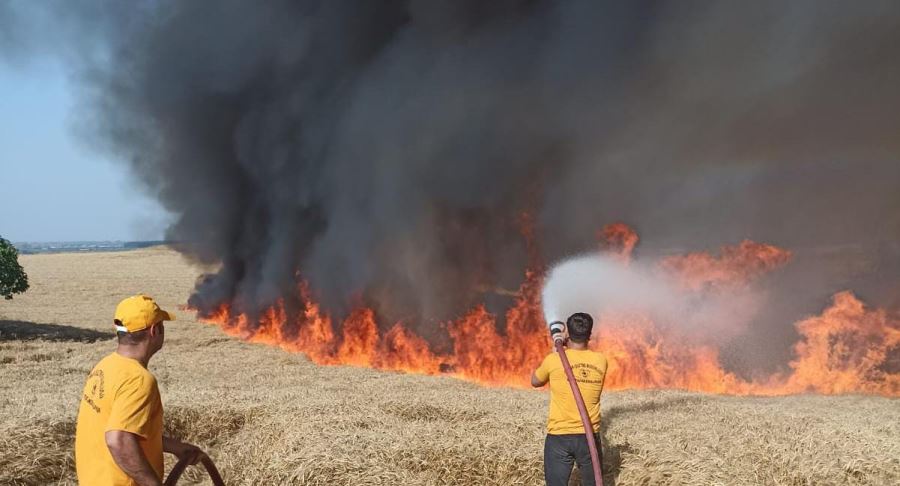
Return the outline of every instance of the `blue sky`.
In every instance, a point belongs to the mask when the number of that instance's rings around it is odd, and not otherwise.
[[[0,61],[0,194],[4,208],[0,213],[0,236],[16,242],[95,240],[137,240],[160,239],[170,217],[156,201],[144,194],[130,177],[125,165],[93,150],[72,131],[78,120],[74,91],[62,66],[49,60],[45,62],[29,62],[27,66],[12,66]]]

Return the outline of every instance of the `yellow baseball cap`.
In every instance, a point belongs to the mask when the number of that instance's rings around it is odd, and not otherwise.
[[[162,310],[151,297],[144,295],[136,295],[122,300],[118,305],[115,312],[115,327],[117,332],[136,332],[151,327],[161,321],[170,321],[175,319],[175,315],[167,311]]]

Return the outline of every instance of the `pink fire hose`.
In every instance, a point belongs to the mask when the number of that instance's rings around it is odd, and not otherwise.
[[[188,456],[179,460],[172,469],[164,483],[164,486],[175,486],[178,480],[186,468],[193,460],[195,456]],[[224,486],[224,483],[216,467],[210,458],[205,453],[201,460],[201,462],[206,470],[214,486]]]
[[[591,422],[581,393],[573,373],[565,351],[564,343],[564,339],[561,332],[552,333],[555,348],[561,359],[562,365],[576,402],[582,422],[592,461],[594,478],[596,486],[603,486],[601,464]]]

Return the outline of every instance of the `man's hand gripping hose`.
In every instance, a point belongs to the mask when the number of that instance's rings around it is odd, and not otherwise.
[[[183,457],[177,462],[170,472],[168,477],[164,483],[164,486],[174,486],[186,468],[197,460],[197,455],[192,455]],[[204,453],[200,452],[200,461],[205,468],[214,486],[224,486],[224,483],[219,472],[211,459]]]

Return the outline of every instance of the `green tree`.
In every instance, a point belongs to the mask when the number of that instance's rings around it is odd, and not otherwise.
[[[18,251],[9,241],[0,237],[0,294],[7,300],[12,299],[13,294],[19,294],[25,292],[29,287],[27,276],[24,270],[18,262]]]

